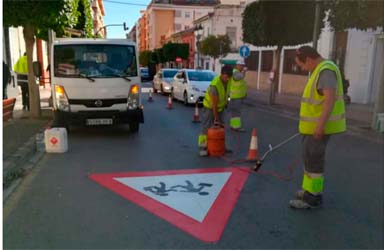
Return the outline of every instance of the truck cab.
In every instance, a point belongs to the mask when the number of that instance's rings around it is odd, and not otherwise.
[[[138,65],[138,56],[136,44],[126,39],[84,39],[69,38],[54,40],[51,50],[51,75],[54,118],[53,127],[67,127],[72,124],[92,126],[101,125],[111,125],[121,123],[128,123],[131,131],[136,133],[139,129],[139,124],[144,122],[143,109],[141,102],[141,84],[140,71]]]

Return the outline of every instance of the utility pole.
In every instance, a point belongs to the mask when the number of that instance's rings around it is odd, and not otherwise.
[[[317,45],[319,36],[320,16],[321,7],[320,2],[320,0],[315,0],[315,16],[313,32],[313,48],[316,49],[317,49]]]

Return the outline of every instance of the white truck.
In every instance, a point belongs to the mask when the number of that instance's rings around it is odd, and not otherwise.
[[[51,49],[51,58],[50,67],[52,96],[54,115],[53,127],[67,127],[71,125],[110,125],[120,123],[128,123],[132,132],[138,132],[139,124],[144,122],[143,108],[141,104],[141,82],[137,49],[135,42],[124,39],[91,39],[67,38],[65,39],[58,39],[53,42]]]

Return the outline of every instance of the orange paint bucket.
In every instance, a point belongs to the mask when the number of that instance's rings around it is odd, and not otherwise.
[[[207,132],[207,147],[208,155],[213,156],[223,156],[225,153],[225,132],[224,128],[218,126],[214,126],[214,127],[209,128]]]

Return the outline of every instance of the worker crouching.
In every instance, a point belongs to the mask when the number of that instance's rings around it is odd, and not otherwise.
[[[210,127],[215,126],[223,126],[224,115],[223,113],[224,109],[227,104],[228,95],[231,83],[231,79],[233,70],[231,66],[226,65],[221,68],[221,74],[213,79],[211,83],[206,92],[203,102],[203,108],[201,113],[202,123],[201,131],[198,138],[199,152],[200,156],[208,156],[207,147],[207,131]]]

